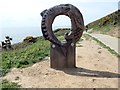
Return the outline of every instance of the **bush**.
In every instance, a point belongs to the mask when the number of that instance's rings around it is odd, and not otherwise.
[[[30,42],[36,43],[34,42],[36,42],[36,38],[35,38],[31,36],[27,36],[23,41],[27,42],[25,41]]]
[[[29,62],[25,60],[22,60],[18,63],[24,65],[28,65],[29,63]]]

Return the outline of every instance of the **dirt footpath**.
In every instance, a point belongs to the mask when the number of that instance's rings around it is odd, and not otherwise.
[[[114,56],[105,49],[104,49],[98,45],[95,41],[88,41],[84,40],[78,44],[77,45],[76,52],[77,50],[76,58],[77,56],[77,68],[73,69],[65,69],[59,70],[51,69],[49,65],[50,65],[50,61],[48,58],[41,62],[37,63],[32,66],[27,68],[19,69],[13,68],[10,73],[9,73],[2,79],[6,79],[13,82],[19,82],[17,83],[23,86],[21,87],[28,88],[117,88],[118,86],[118,58],[115,56]]]

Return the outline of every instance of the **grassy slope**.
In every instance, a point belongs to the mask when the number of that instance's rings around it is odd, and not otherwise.
[[[23,44],[23,48],[22,45],[20,45],[22,46],[18,48],[20,49],[16,48],[15,50],[8,51],[4,51],[0,52],[1,55],[2,53],[2,58],[1,62],[2,60],[1,65],[3,70],[2,71],[2,75],[5,75],[9,70],[10,69],[13,67],[15,67],[19,68],[28,66],[40,61],[44,58],[49,55],[49,42],[44,40],[42,39],[44,38],[38,38],[37,42],[35,43],[28,43],[28,46],[27,43],[25,47],[24,44],[25,46],[25,42],[21,43]]]
[[[27,67],[34,64],[35,63],[39,62],[44,58],[48,56],[49,56],[50,46],[50,42],[46,40],[45,41],[43,37],[38,37],[37,40],[37,42],[33,43],[23,42],[16,44],[15,43],[12,47],[14,48],[14,50],[6,51],[0,51],[0,54],[2,58],[0,58],[0,62],[1,60],[0,65],[1,66],[0,73],[0,77],[3,76],[10,71],[10,69],[14,67],[18,68],[22,68]],[[5,87],[8,88],[13,88],[20,87],[20,86],[14,83],[9,82],[5,80],[4,79],[2,83],[0,83],[0,87],[1,85],[4,89]],[[57,29],[59,30],[55,30],[55,34],[59,40],[63,40],[64,33],[69,31],[69,29]]]
[[[1,69],[2,74],[0,74],[0,76],[5,75],[10,69],[14,67],[21,68],[29,66],[35,63],[40,61],[47,56],[49,56],[49,42],[44,40],[43,37],[39,37],[41,38],[38,38],[36,43],[27,43],[23,42],[15,45],[13,46],[15,49],[16,50],[6,51],[0,51],[0,55],[2,55],[2,59],[1,57],[0,60],[1,61],[3,62],[0,62],[0,66],[1,66],[2,70]],[[92,32],[97,32],[107,34],[110,30],[111,32],[111,27],[112,29],[117,27],[119,23],[118,22],[118,13],[117,11],[113,13],[98,20],[89,24],[88,25],[89,29],[93,28]],[[63,35],[66,31],[67,33],[69,29],[63,29],[65,30],[57,29],[59,30],[55,30],[55,34],[58,38],[59,40],[63,40]],[[5,82],[3,85],[4,87],[8,85],[10,85],[11,87],[12,84],[8,82],[8,84]]]
[[[22,42],[22,43],[17,44],[13,45],[14,50],[6,51],[2,51],[1,50],[0,55],[2,55],[2,57],[0,61],[3,61],[0,64],[1,65],[3,70],[2,69],[2,74],[5,75],[9,70],[10,69],[13,67],[21,68],[24,67],[28,66],[40,61],[47,56],[49,56],[50,44],[49,46],[50,42],[46,40],[45,41],[43,37],[39,37],[38,39],[37,37],[37,42],[33,43]],[[69,31],[69,29],[57,29],[59,30],[55,30],[55,34],[59,40],[63,40],[64,33]]]
[[[118,30],[120,23],[118,20],[119,20],[118,17],[118,16],[120,12],[118,11],[116,11],[100,19],[95,21],[88,24],[89,29],[92,29],[91,33],[99,33],[106,34],[116,37],[120,37],[118,34]]]

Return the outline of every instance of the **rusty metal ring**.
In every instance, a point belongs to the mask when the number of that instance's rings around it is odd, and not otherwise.
[[[55,6],[47,10],[47,9],[41,12],[42,20],[41,24],[41,28],[43,35],[45,39],[50,41],[51,42],[55,44],[61,45],[62,47],[62,42],[59,41],[54,34],[52,28],[52,24],[56,16],[63,15],[64,15],[68,16],[71,20],[71,28],[70,33],[66,33],[64,38],[66,38],[64,39],[68,42],[75,43],[79,40],[82,35],[84,28],[84,24],[83,17],[80,11],[74,6],[70,4],[61,4],[56,6]]]

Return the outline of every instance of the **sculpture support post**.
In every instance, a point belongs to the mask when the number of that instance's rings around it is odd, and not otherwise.
[[[50,60],[51,63],[50,64],[51,68],[75,68],[76,67],[75,64],[76,66],[75,57],[75,46],[72,42],[72,44],[67,44],[62,47],[58,45],[55,45],[51,43],[50,58],[51,62]]]
[[[62,5],[58,5],[51,8],[47,10],[47,9],[42,12],[41,13],[42,18],[41,27],[43,35],[45,39],[50,41],[51,42],[50,57],[50,64],[51,68],[75,68],[76,66],[76,55],[75,57],[76,53],[75,49],[76,47],[76,43],[80,38],[82,35],[84,28],[84,23],[82,15],[80,11],[74,6],[70,4],[60,4]],[[56,16],[58,16],[59,15],[64,15],[68,16],[71,20],[71,27],[72,25],[70,32],[65,34],[65,38],[64,36],[65,42],[60,42],[56,37],[53,32],[52,28],[52,24]]]

